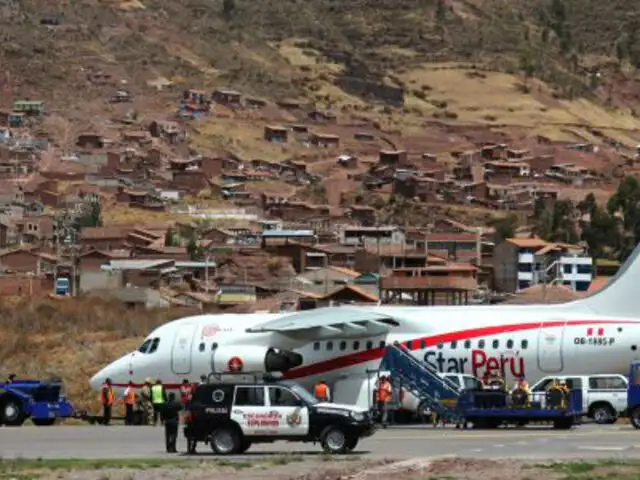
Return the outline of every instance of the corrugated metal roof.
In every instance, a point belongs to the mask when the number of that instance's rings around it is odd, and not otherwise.
[[[103,265],[104,269],[109,270],[142,270],[155,268],[166,264],[171,261],[166,259],[156,260],[151,259],[143,260],[145,259],[133,260],[128,259],[126,260],[111,260],[108,265]]]
[[[311,237],[315,235],[314,230],[267,230],[262,233],[262,237],[293,237],[297,236],[302,237]]]
[[[206,268],[207,266],[210,268],[215,268],[216,264],[212,259],[208,262],[202,261],[175,261],[175,268]]]

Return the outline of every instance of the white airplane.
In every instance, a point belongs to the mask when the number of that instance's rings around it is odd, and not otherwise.
[[[213,372],[281,372],[285,378],[296,380],[309,389],[319,380],[325,380],[331,388],[335,402],[368,406],[375,381],[373,370],[378,369],[387,344],[399,342],[406,346],[415,357],[443,372],[469,373],[480,377],[485,373],[503,373],[509,382],[523,374],[531,384],[550,374],[572,375],[576,374],[627,373],[630,361],[640,359],[640,299],[634,297],[640,291],[640,244],[614,278],[601,290],[589,296],[566,304],[511,306],[464,306],[424,307],[383,306],[369,307],[331,307],[292,313],[270,314],[231,314],[191,316],[170,322],[152,331],[139,348],[108,365],[89,381],[96,391],[108,376],[119,394],[131,380],[137,388],[149,377],[161,379],[167,388],[177,388],[184,378],[194,381]]]

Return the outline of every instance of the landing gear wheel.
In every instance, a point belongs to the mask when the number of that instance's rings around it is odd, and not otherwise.
[[[241,442],[237,431],[228,427],[224,427],[215,430],[211,435],[210,444],[214,453],[221,455],[229,455],[237,453],[241,447]]]
[[[7,398],[2,404],[0,411],[0,424],[4,423],[9,426],[20,426],[24,423],[25,419],[25,415],[20,402],[11,398]]]
[[[637,429],[640,429],[640,407],[637,407],[631,412],[630,417],[630,422],[633,427]]]
[[[53,418],[49,418],[47,419],[32,419],[33,424],[37,426],[51,426],[55,424],[57,419]]]
[[[250,448],[252,444],[250,441],[244,440],[239,451],[240,453],[244,453]]]
[[[188,439],[187,442],[187,453],[190,454],[195,454],[197,449],[197,442],[196,440]]]
[[[346,433],[339,427],[329,427],[322,439],[322,446],[324,451],[329,454],[341,454],[345,453],[348,447],[348,441]]]
[[[346,449],[347,452],[352,452],[356,447],[358,443],[359,439],[358,437],[352,437],[347,440]]]
[[[601,425],[614,423],[616,417],[611,408],[605,405],[599,406],[594,408],[592,412],[592,416],[595,422]]]

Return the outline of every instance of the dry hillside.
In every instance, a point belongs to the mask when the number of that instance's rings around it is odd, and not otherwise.
[[[12,301],[1,300],[0,309],[0,376],[13,372],[22,377],[33,378],[60,378],[64,381],[71,399],[81,407],[97,409],[97,398],[90,388],[87,380],[100,369],[123,354],[136,348],[144,337],[155,327],[173,319],[188,315],[186,310],[130,311],[120,303],[92,297],[78,299],[56,300],[48,299]]]

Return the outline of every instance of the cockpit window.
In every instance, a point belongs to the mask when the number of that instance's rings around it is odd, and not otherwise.
[[[152,339],[148,339],[143,342],[143,344],[139,347],[138,351],[142,353],[146,353],[150,346],[152,342]]]
[[[149,354],[154,353],[157,349],[159,345],[160,339],[156,337],[157,338],[154,338],[148,351]]]

